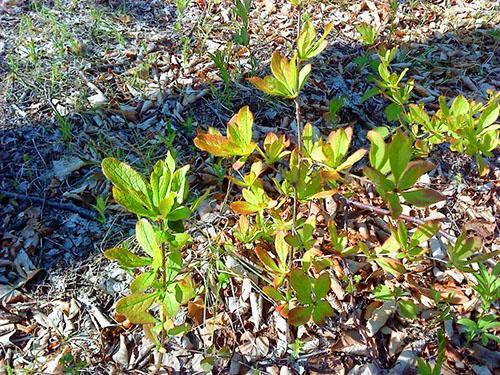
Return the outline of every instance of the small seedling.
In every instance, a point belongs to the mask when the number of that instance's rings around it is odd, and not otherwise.
[[[91,206],[97,211],[98,215],[99,222],[103,225],[107,224],[106,223],[106,219],[105,212],[107,204],[108,198],[109,197],[105,196],[100,195],[96,197],[96,201],[94,205]]]
[[[466,345],[469,345],[475,338],[480,338],[482,345],[487,345],[490,340],[496,343],[500,343],[500,338],[494,334],[490,333],[489,330],[494,330],[500,327],[500,322],[495,314],[480,317],[477,322],[466,318],[462,318],[457,321],[458,324],[463,326],[465,330],[466,341]]]
[[[366,23],[365,23],[360,24],[355,26],[356,30],[360,35],[360,39],[363,44],[369,46],[370,46],[374,45],[378,36],[378,33],[375,27]]]

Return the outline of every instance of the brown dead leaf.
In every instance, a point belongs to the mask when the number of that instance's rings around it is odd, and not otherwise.
[[[187,307],[188,311],[188,315],[195,323],[195,327],[203,323],[204,317],[205,307],[203,303],[203,299],[201,297],[192,302],[189,302]]]
[[[355,329],[343,333],[339,341],[335,343],[332,347],[332,351],[342,352],[354,355],[369,355],[369,349],[366,343],[359,330]]]

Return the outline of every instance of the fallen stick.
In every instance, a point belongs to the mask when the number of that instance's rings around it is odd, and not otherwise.
[[[360,209],[367,210],[382,216],[391,215],[389,210],[366,204],[359,202],[343,197],[337,199],[345,202],[346,205],[359,208]],[[398,217],[400,218],[418,225],[422,225],[425,221],[417,218],[402,214]],[[455,241],[456,239],[455,237],[442,230],[439,230],[439,234],[451,241]]]
[[[11,199],[15,199],[19,200],[28,201],[32,203],[43,205],[53,208],[61,210],[69,211],[77,214],[86,219],[97,221],[97,215],[92,211],[75,205],[70,203],[61,203],[56,201],[50,200],[40,197],[21,194],[0,190],[0,195],[4,196]]]

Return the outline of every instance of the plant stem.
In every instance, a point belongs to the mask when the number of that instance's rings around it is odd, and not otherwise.
[[[301,120],[301,116],[299,99],[297,96],[295,99],[294,97],[295,111],[295,115],[297,131],[297,145],[299,153],[299,159],[302,147],[302,135]]]
[[[161,344],[159,359],[159,369],[163,362],[164,353],[164,349],[166,338],[165,326],[166,318],[164,309],[163,304],[160,308],[160,318],[162,326],[161,325],[160,340],[160,346]],[[162,274],[161,278],[162,286],[163,291],[165,291],[167,286],[166,275],[166,253],[165,244],[163,243],[161,244],[162,264]]]
[[[297,22],[297,39],[300,34],[301,28],[302,9],[302,8],[301,4],[298,4],[297,9],[297,13],[298,17]]]

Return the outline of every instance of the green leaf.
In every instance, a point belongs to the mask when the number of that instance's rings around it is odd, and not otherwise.
[[[137,192],[133,191],[124,191],[114,186],[112,190],[113,194],[113,197],[117,203],[126,208],[127,210],[140,216],[153,217],[155,216],[155,213],[150,210],[146,207],[144,202],[139,196]]]
[[[378,170],[368,167],[363,168],[363,172],[372,182],[383,190],[386,191],[391,191],[395,189],[395,187],[394,183],[387,178]]]
[[[314,280],[314,288],[315,296],[316,300],[319,300],[323,298],[327,295],[330,290],[331,286],[331,282],[330,277],[326,272],[321,274],[318,278]]]
[[[470,106],[468,101],[467,100],[464,96],[459,96],[454,99],[450,109],[454,116],[457,116],[464,115],[468,114]]]
[[[156,300],[157,294],[135,293],[128,296],[122,298],[117,302],[116,307],[116,311],[120,314],[126,316],[128,320],[132,323],[137,324],[141,324],[154,323],[158,320],[148,312],[148,310]]]
[[[446,197],[440,193],[432,189],[422,188],[424,189],[419,189],[408,191],[402,192],[401,194],[405,200],[405,201],[418,207],[425,207],[446,199]]]
[[[457,323],[464,326],[468,328],[469,330],[474,331],[477,329],[477,324],[473,321],[469,319],[465,318],[462,318],[457,320]]]
[[[180,295],[178,299],[178,300],[181,304],[185,304],[186,303],[196,296],[196,286],[193,280],[190,275],[187,275],[177,282],[177,285],[180,291]]]
[[[375,298],[382,301],[387,301],[394,300],[395,298],[394,294],[391,289],[387,286],[382,284],[378,284],[374,289],[372,293]]]
[[[479,122],[478,130],[481,131],[485,129],[495,122],[497,119],[499,115],[500,107],[497,103],[493,103],[487,107],[482,113],[480,117]]]
[[[334,311],[329,302],[325,300],[320,300],[314,307],[312,312],[312,316],[313,320],[316,324],[320,325],[324,324],[326,317],[328,317],[333,316],[334,312]]]
[[[398,189],[405,190],[411,188],[417,181],[422,175],[431,170],[435,167],[432,163],[422,160],[416,160],[418,161],[413,161],[409,163],[407,167],[404,171],[397,185]]]
[[[143,193],[145,197],[149,197],[149,190],[143,177],[127,164],[120,161],[114,158],[105,158],[101,164],[104,175],[118,188],[123,191],[131,190],[135,190]]]
[[[319,54],[326,48],[327,44],[325,40],[327,35],[330,31],[333,26],[333,23],[326,25],[324,34],[317,42],[316,39],[317,34],[311,21],[307,20],[304,24],[299,36],[297,40],[297,44],[298,56],[303,61],[307,60]]]
[[[145,272],[136,277],[132,282],[130,286],[132,293],[144,292],[145,291],[152,286],[152,285],[156,279],[156,272]]]
[[[285,235],[283,231],[279,231],[276,235],[275,240],[275,248],[281,265],[286,265],[288,256],[290,250],[290,246],[288,244],[285,240]]]
[[[163,307],[164,305],[166,315],[170,318],[174,318],[180,308],[180,304],[177,298],[177,294],[175,290],[175,286],[174,285],[174,290],[170,290],[166,291],[164,296],[163,303]]]
[[[166,269],[165,271],[166,275],[166,279],[168,283],[174,281],[177,276],[181,271],[183,262],[182,259],[182,255],[179,249],[172,249],[166,260]]]
[[[399,217],[401,215],[402,211],[402,207],[400,203],[399,196],[395,193],[387,193],[385,197],[387,201],[391,215],[392,218],[395,219]]]
[[[386,117],[389,122],[397,121],[403,113],[403,109],[400,104],[394,103],[390,103],[384,110]]]
[[[186,323],[174,327],[168,330],[168,335],[171,336],[181,336],[191,331],[191,325]]]
[[[410,104],[409,107],[410,117],[412,121],[423,126],[429,126],[431,122],[431,121],[428,115],[423,107],[423,105],[421,106],[413,104]]]
[[[177,195],[175,192],[169,192],[166,197],[159,202],[158,207],[159,210],[162,216],[167,216],[170,212],[175,202],[175,199]]]
[[[153,262],[151,266],[155,269],[160,268],[162,261],[162,255],[161,250],[156,240],[155,232],[150,222],[146,219],[140,219],[136,224],[136,237],[139,244],[144,251],[153,258]]]
[[[419,225],[411,237],[411,241],[412,245],[417,245],[422,243],[433,237],[437,233],[439,229],[439,224],[435,221],[429,221]]]
[[[408,300],[400,300],[398,301],[398,305],[399,313],[405,318],[413,320],[417,317],[418,309],[417,307],[412,301]]]
[[[360,104],[364,103],[367,100],[377,95],[381,92],[379,88],[375,87],[370,87],[372,88],[367,89],[360,99]]]
[[[313,308],[311,306],[307,307],[305,307],[300,306],[292,309],[288,312],[288,319],[289,323],[295,326],[301,326],[305,324],[309,321],[311,317],[311,313]]]
[[[117,261],[121,267],[131,268],[145,266],[151,264],[152,259],[147,257],[141,257],[136,255],[130,251],[126,249],[122,248],[112,248],[105,251],[104,254],[107,259]]]
[[[173,210],[168,214],[167,219],[170,221],[178,221],[187,219],[191,214],[191,212],[188,207],[183,206],[177,208]]]
[[[297,298],[301,303],[306,304],[312,304],[312,288],[310,278],[306,273],[300,269],[293,269],[290,274],[290,282],[292,287],[296,293]]]
[[[248,146],[252,143],[252,129],[254,120],[253,115],[248,106],[243,106],[231,119],[228,124],[227,128],[229,141],[234,143],[242,150],[246,150]],[[246,153],[242,154],[245,155]]]
[[[369,154],[370,163],[372,167],[384,175],[388,171],[389,163],[389,157],[387,147],[383,137],[379,132],[375,131],[369,131],[367,137],[371,143]]]
[[[419,375],[433,375],[432,367],[422,359],[421,358],[417,358],[418,365]]]
[[[411,142],[399,129],[393,137],[391,142],[388,146],[389,164],[390,162],[391,170],[395,179],[396,185],[398,182],[400,177],[404,171],[407,167],[412,155],[412,147]]]

